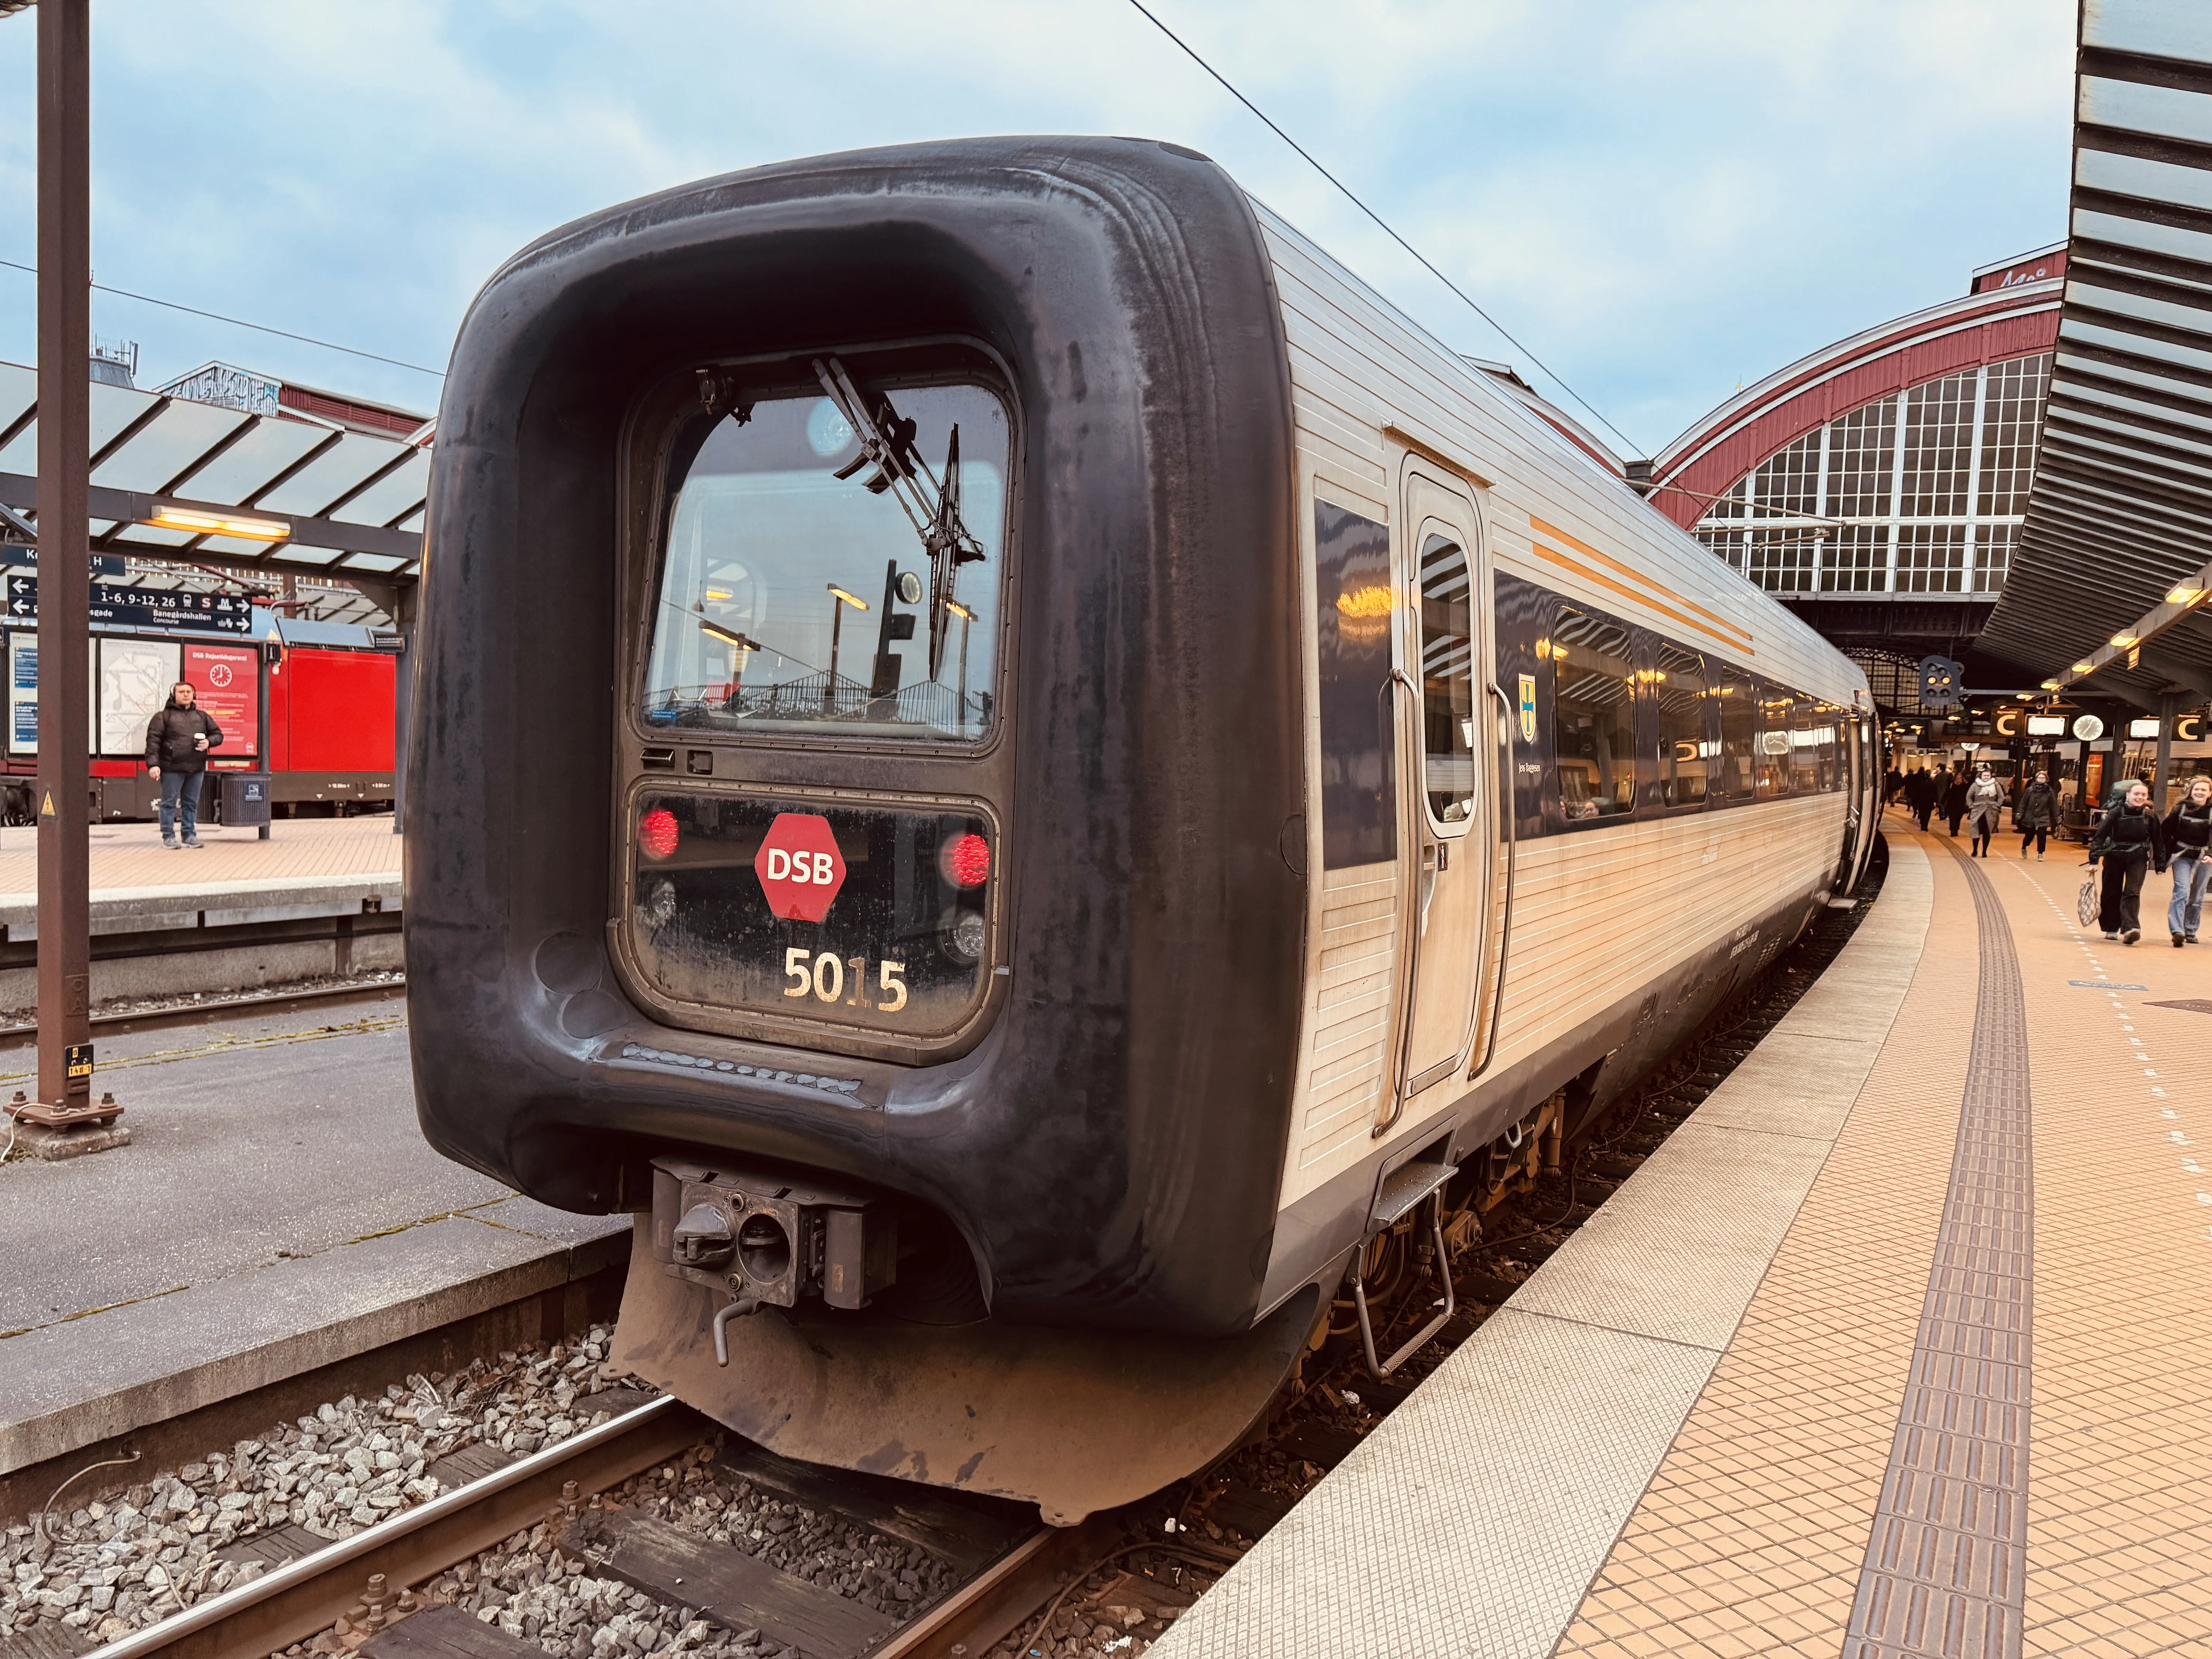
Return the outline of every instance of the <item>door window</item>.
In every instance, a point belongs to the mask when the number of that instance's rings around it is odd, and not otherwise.
[[[1424,541],[1419,576],[1420,602],[1416,633],[1422,680],[1425,785],[1430,813],[1436,822],[1447,824],[1464,822],[1473,816],[1475,788],[1474,667],[1475,648],[1471,603],[1471,583],[1465,551],[1452,538],[1432,534]]]

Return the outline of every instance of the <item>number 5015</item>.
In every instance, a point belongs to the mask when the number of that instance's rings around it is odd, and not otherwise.
[[[904,981],[905,963],[886,960],[879,962],[878,988],[885,1000],[872,1001],[868,999],[865,956],[842,960],[833,952],[810,953],[805,947],[791,947],[786,951],[784,972],[788,981],[783,994],[787,998],[802,998],[811,994],[821,1002],[895,1012],[905,1007],[909,989]],[[851,994],[847,996],[848,967],[851,969]]]

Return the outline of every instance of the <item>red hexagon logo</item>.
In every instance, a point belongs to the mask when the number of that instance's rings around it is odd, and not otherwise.
[[[782,920],[822,922],[848,873],[828,819],[817,814],[785,812],[776,817],[763,837],[753,864],[772,913]]]

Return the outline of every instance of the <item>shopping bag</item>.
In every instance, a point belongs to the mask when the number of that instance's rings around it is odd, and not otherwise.
[[[2094,874],[2081,884],[2077,900],[2077,915],[2081,926],[2087,927],[2094,925],[2098,919],[2100,908],[2096,889],[2097,881]]]

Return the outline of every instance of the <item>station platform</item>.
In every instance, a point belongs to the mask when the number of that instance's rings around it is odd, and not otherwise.
[[[199,850],[164,848],[154,823],[95,823],[89,830],[90,885],[95,891],[266,879],[289,880],[387,875],[396,878],[401,868],[401,837],[394,834],[392,815],[382,812],[347,818],[282,819],[271,826],[270,840],[261,841],[256,830],[203,824],[198,833],[204,845]],[[0,904],[9,902],[8,896],[36,895],[36,828],[32,826],[0,828]]]
[[[1985,861],[1892,815],[1886,889],[1842,954],[1760,1045],[1587,1224],[1151,1650],[1158,1659],[1339,1655],[1603,1656],[2153,1654],[2212,1653],[2212,1180],[2203,1170],[2212,1097],[2197,1060],[2212,1026],[2212,946],[2172,949],[2164,927],[2165,878],[2147,884],[2144,943],[2127,948],[2075,923],[2079,848],[2022,862],[2014,836]]]
[[[200,850],[164,848],[151,824],[98,825],[90,833],[91,991],[96,1012],[178,997],[248,992],[277,985],[400,969],[401,843],[387,815],[283,822],[265,843],[251,829],[209,829]],[[0,1011],[32,1011],[37,1000],[35,958],[39,923],[34,828],[0,829]]]
[[[442,1158],[424,1141],[416,1119],[404,1010],[381,1003],[357,1010],[270,1016],[208,1030],[155,1031],[102,1041],[100,1080],[125,1106],[131,1146],[52,1165],[10,1158],[0,1166],[0,1518],[18,1518],[81,1467],[134,1449],[159,1466],[164,1433],[187,1455],[291,1414],[269,1390],[291,1386],[305,1405],[441,1364],[436,1345],[491,1352],[577,1327],[587,1292],[611,1310],[629,1256],[629,1217],[580,1217],[550,1209]],[[21,1088],[34,1059],[23,1050],[0,1055],[0,1089]],[[225,1402],[243,1401],[245,1415],[226,1431]]]

